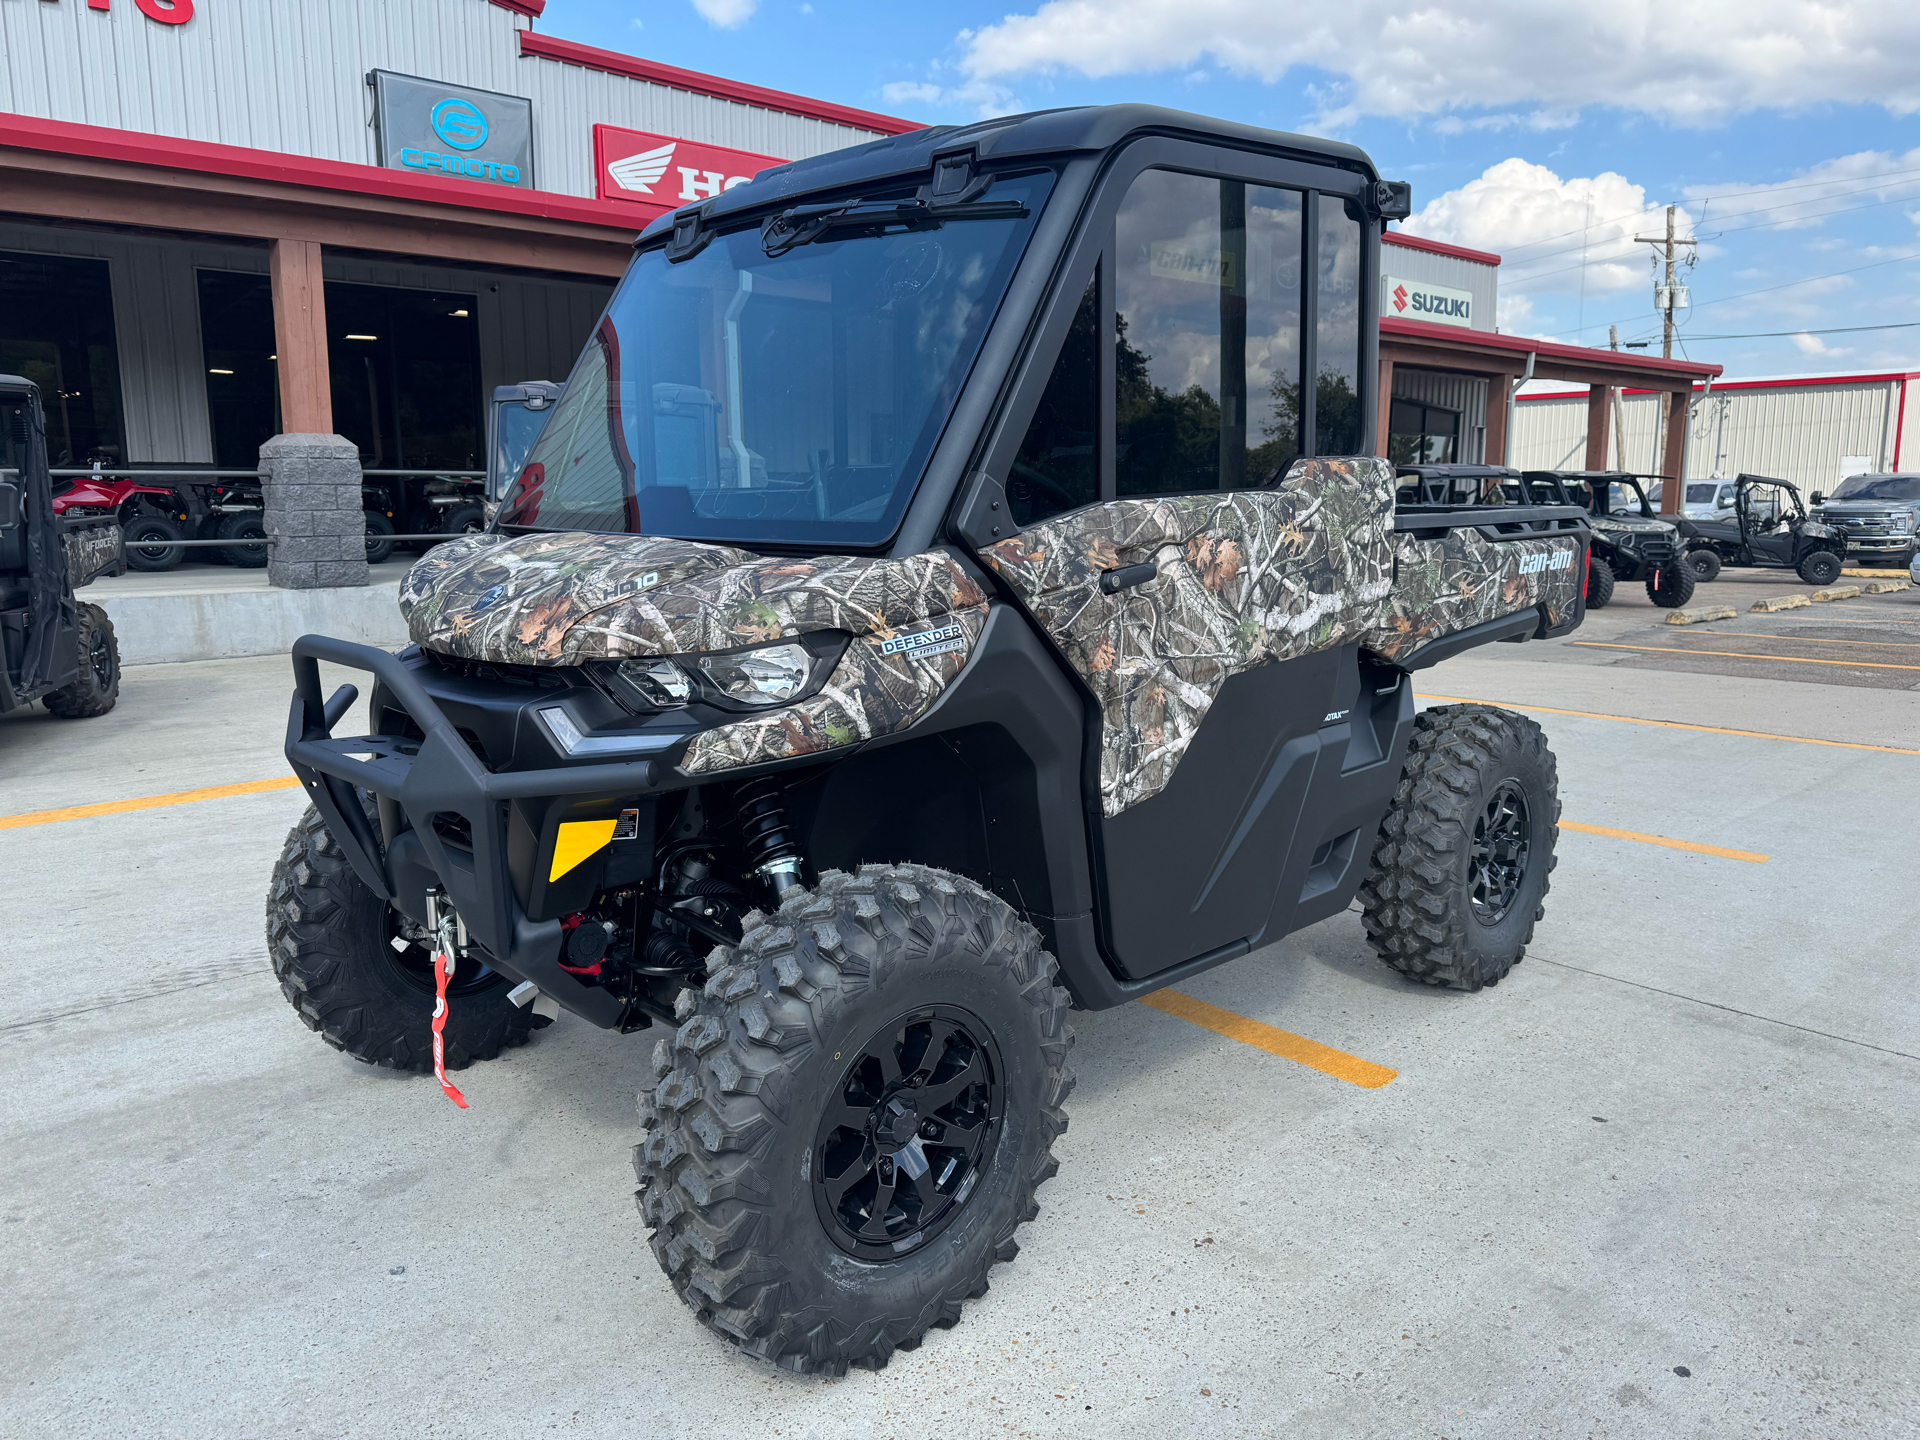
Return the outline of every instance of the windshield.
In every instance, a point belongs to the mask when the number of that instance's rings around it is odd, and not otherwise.
[[[920,232],[824,239],[768,257],[758,227],[716,237],[696,255],[675,265],[657,248],[637,256],[576,368],[500,519],[504,525],[652,534],[744,544],[875,545],[893,534],[998,305],[1053,178],[1046,172],[998,181],[987,198],[1026,204],[1023,218],[956,219]]]
[[[1713,483],[1690,483],[1686,488],[1685,494],[1688,504],[1707,504],[1713,502],[1716,498],[1718,486]]]
[[[505,401],[497,403],[496,446],[493,474],[504,479],[518,475],[531,447],[555,408],[550,402],[536,411],[524,401]]]
[[[1862,474],[1846,478],[1828,498],[1832,500],[1915,501],[1921,498],[1921,477],[1915,474],[1881,475]]]

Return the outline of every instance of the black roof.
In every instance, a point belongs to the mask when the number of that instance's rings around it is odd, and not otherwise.
[[[1378,181],[1379,175],[1370,157],[1356,146],[1143,104],[1122,104],[1049,110],[956,126],[928,127],[763,170],[750,182],[702,203],[709,223],[813,192],[843,189],[890,177],[929,172],[937,154],[972,150],[983,161],[1103,151],[1137,135],[1156,134],[1254,150],[1279,156],[1333,164]],[[641,234],[653,235],[670,227],[672,211],[652,221]]]
[[[1430,479],[1450,479],[1454,478],[1479,479],[1492,477],[1520,479],[1521,472],[1511,467],[1483,464],[1453,463],[1408,463],[1396,465],[1397,475],[1416,475]]]

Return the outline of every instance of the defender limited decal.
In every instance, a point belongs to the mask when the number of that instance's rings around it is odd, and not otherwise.
[[[965,632],[958,623],[949,623],[935,629],[894,637],[883,642],[881,647],[882,655],[904,654],[911,658],[920,658],[964,650],[966,646]]]
[[[1518,574],[1523,575],[1566,569],[1572,565],[1574,552],[1570,550],[1558,550],[1553,552],[1528,555],[1521,558]]]

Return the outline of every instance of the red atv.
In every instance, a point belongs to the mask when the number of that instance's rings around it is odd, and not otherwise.
[[[180,565],[187,552],[179,543],[189,534],[190,512],[187,501],[174,489],[142,484],[133,478],[105,474],[97,460],[92,475],[68,480],[66,488],[53,496],[52,509],[57,516],[109,516],[117,520],[123,530],[126,560],[131,568],[144,571],[165,571]]]

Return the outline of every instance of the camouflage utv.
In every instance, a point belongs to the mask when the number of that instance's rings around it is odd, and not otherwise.
[[[1066,1118],[1072,1009],[1112,1007],[1256,950],[1363,899],[1365,934],[1385,963],[1418,982],[1473,990],[1499,981],[1523,955],[1549,883],[1558,817],[1554,760],[1532,721],[1476,704],[1415,712],[1410,673],[1477,645],[1564,634],[1582,621],[1586,512],[1507,494],[1397,504],[1395,474],[1373,449],[1379,232],[1409,201],[1354,147],[1130,105],[920,131],[777,169],[653,224],[488,532],[441,546],[417,563],[400,594],[414,645],[396,655],[316,636],[298,643],[287,756],[313,801],[275,872],[267,925],[274,969],[305,1023],[362,1061],[421,1071],[496,1056],[563,1011],[621,1033],[658,1027],[636,1154],[640,1210],[662,1270],[702,1321],[752,1355],[802,1373],[876,1364],[958,1318],[1035,1211]],[[355,691],[321,695],[320,660],[371,671],[371,735],[332,736]]]

